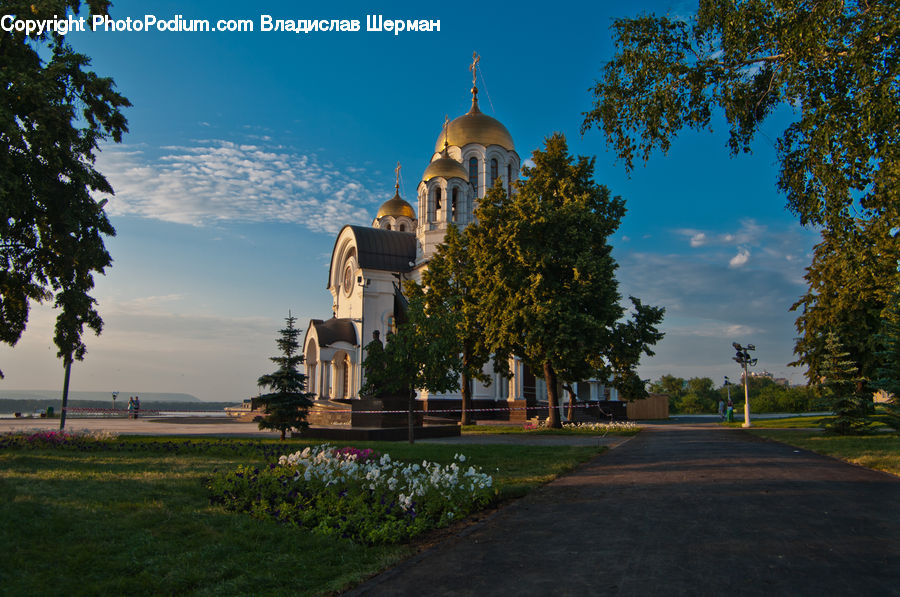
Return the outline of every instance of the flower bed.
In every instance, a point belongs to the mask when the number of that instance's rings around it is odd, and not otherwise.
[[[325,444],[278,458],[278,462],[262,467],[239,466],[235,471],[215,474],[208,482],[211,502],[224,505],[227,509],[295,525],[322,534],[343,537],[364,544],[381,544],[402,542],[432,528],[444,526],[489,504],[495,496],[492,478],[474,467],[465,465],[465,456],[457,454],[451,464],[444,466],[433,462],[407,463],[392,460],[389,454],[380,455],[371,450],[340,449]]]
[[[598,433],[605,434],[610,432],[621,433],[637,432],[640,428],[632,421],[613,421],[611,422],[564,422],[561,427],[565,430],[572,431],[578,433]],[[551,429],[547,426],[547,420],[540,422],[539,430]]]
[[[116,435],[112,433],[103,431],[89,431],[41,430],[35,429],[28,431],[14,432],[0,435],[0,448],[31,448],[38,449],[42,448],[79,447],[95,442],[116,439]]]

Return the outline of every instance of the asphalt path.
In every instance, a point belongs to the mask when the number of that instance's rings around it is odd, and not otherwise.
[[[584,466],[496,512],[493,516],[350,591],[349,595],[628,595],[761,595],[900,596],[900,478],[754,437],[739,429],[675,426],[653,426]]]

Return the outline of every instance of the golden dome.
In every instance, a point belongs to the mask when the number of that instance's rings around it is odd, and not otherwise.
[[[424,183],[435,177],[441,177],[448,179],[456,177],[464,180],[468,180],[468,174],[463,166],[453,158],[443,154],[441,157],[431,162],[427,167],[422,178]]]
[[[442,132],[437,141],[434,152],[440,152],[445,146],[445,136],[448,144],[453,146],[462,147],[470,143],[477,143],[486,147],[490,145],[498,145],[513,152],[514,148],[512,137],[504,125],[497,120],[481,112],[478,106],[477,99],[473,96],[473,103],[469,112],[451,121],[446,127],[446,132]]]
[[[415,220],[415,213],[411,205],[400,197],[398,191],[394,197],[383,203],[379,209],[376,216],[376,220],[385,216],[400,217],[406,217]]]

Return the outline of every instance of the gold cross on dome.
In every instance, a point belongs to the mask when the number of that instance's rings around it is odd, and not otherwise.
[[[396,179],[395,188],[399,189],[399,182],[401,166],[400,162],[398,161],[395,169]]]
[[[448,145],[449,145],[448,138],[449,125],[450,121],[449,120],[449,116],[445,114],[445,119],[443,129],[445,139],[444,146],[445,150]]]
[[[480,56],[478,56],[477,52],[473,51],[473,61],[469,68],[472,72],[473,80],[473,87],[476,83],[477,66],[480,61]]]

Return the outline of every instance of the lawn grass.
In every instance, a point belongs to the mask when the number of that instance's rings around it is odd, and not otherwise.
[[[857,436],[839,436],[820,432],[813,429],[752,429],[753,434],[870,468],[887,472],[900,476],[900,438],[897,434],[879,433]]]
[[[632,436],[638,434],[641,430],[639,426],[632,429],[614,429],[598,431],[585,428],[539,429],[525,429],[523,425],[495,425],[466,425],[461,428],[461,434],[466,435],[524,435],[522,434],[555,436],[564,435],[601,435]]]
[[[832,415],[793,416],[775,419],[754,419],[752,413],[750,419],[753,428],[797,429],[814,429],[821,428],[827,422],[834,418]],[[733,423],[723,422],[719,424],[730,427],[741,427],[743,422],[743,417],[741,414]]]
[[[4,594],[139,595],[182,594],[209,595],[260,594],[318,595],[345,588],[412,554],[412,546],[367,547],[226,511],[209,503],[203,480],[216,468],[227,469],[242,464],[258,464],[313,443],[300,440],[278,441],[127,437],[87,450],[0,448],[0,542],[5,558],[0,570],[0,583]],[[455,452],[464,453],[470,462],[493,475],[502,499],[519,496],[599,453],[598,447],[464,446],[357,441],[353,445],[390,453],[395,459],[451,462]]]

